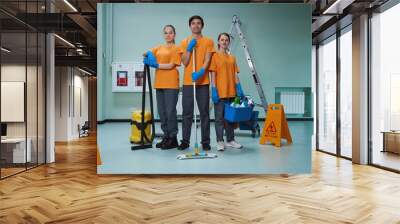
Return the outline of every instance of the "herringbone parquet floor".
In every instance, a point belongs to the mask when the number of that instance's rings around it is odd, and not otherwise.
[[[268,175],[258,176],[141,176],[118,175],[102,176],[96,175],[96,139],[92,137],[66,144],[57,144],[56,163],[40,167],[7,179],[0,181],[0,223],[173,223],[210,223],[214,224],[237,223],[381,223],[400,223],[400,175],[367,166],[353,165],[348,161],[318,152],[313,152],[313,173],[309,175],[277,176]]]

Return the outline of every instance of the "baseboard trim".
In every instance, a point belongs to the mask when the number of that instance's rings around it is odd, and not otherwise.
[[[97,121],[97,124],[102,125],[100,124],[111,123],[123,123],[128,122],[129,124],[131,120],[129,119],[104,119],[106,120]],[[307,117],[309,118],[287,118],[288,121],[313,121],[313,118],[311,117]],[[258,121],[263,121],[266,119],[264,118],[258,118]],[[157,122],[160,122],[160,119],[156,119],[153,121]],[[179,117],[178,122],[182,122],[182,119],[180,118]],[[214,119],[210,119],[211,123],[212,122],[216,121]],[[197,121],[200,121],[198,118]]]

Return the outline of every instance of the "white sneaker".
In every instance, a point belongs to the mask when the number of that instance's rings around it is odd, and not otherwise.
[[[224,151],[225,147],[225,145],[223,141],[219,141],[218,143],[217,141],[217,150],[220,151]]]
[[[242,145],[233,140],[234,141],[227,142],[225,145],[225,146],[237,149],[239,149],[243,147]]]

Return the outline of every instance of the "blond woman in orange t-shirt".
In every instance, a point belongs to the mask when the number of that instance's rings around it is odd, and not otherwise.
[[[177,135],[178,131],[177,114],[176,105],[177,105],[179,89],[179,73],[176,67],[181,65],[181,59],[179,51],[179,47],[175,45],[175,38],[176,34],[174,26],[170,25],[166,25],[163,30],[166,43],[153,48],[149,51],[145,53],[144,64],[148,65],[156,69],[154,87],[156,90],[156,95],[158,112],[160,117],[161,124],[161,128],[164,134],[162,141],[156,144],[156,148],[166,149],[170,149],[178,147]]]
[[[226,33],[221,33],[218,37],[218,51],[213,56],[211,61],[210,70],[211,72],[212,100],[214,104],[215,120],[215,125],[217,140],[217,150],[222,151],[227,147],[236,148],[242,148],[242,146],[234,140],[234,124],[224,120],[224,111],[225,103],[231,103],[236,96],[243,97],[244,95],[238,77],[239,69],[236,62],[236,58],[232,55],[228,53],[228,49],[230,41],[230,36]],[[223,136],[224,130],[225,129],[227,138],[227,142],[225,144]]]

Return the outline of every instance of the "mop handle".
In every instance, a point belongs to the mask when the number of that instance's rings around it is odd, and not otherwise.
[[[196,95],[196,82],[192,80],[193,82],[193,87],[194,105],[194,117],[195,135],[195,146],[196,148],[198,144],[197,139],[197,121],[196,108],[197,104]],[[196,72],[196,58],[195,60],[196,54],[195,47],[194,47],[192,52],[193,72]]]

